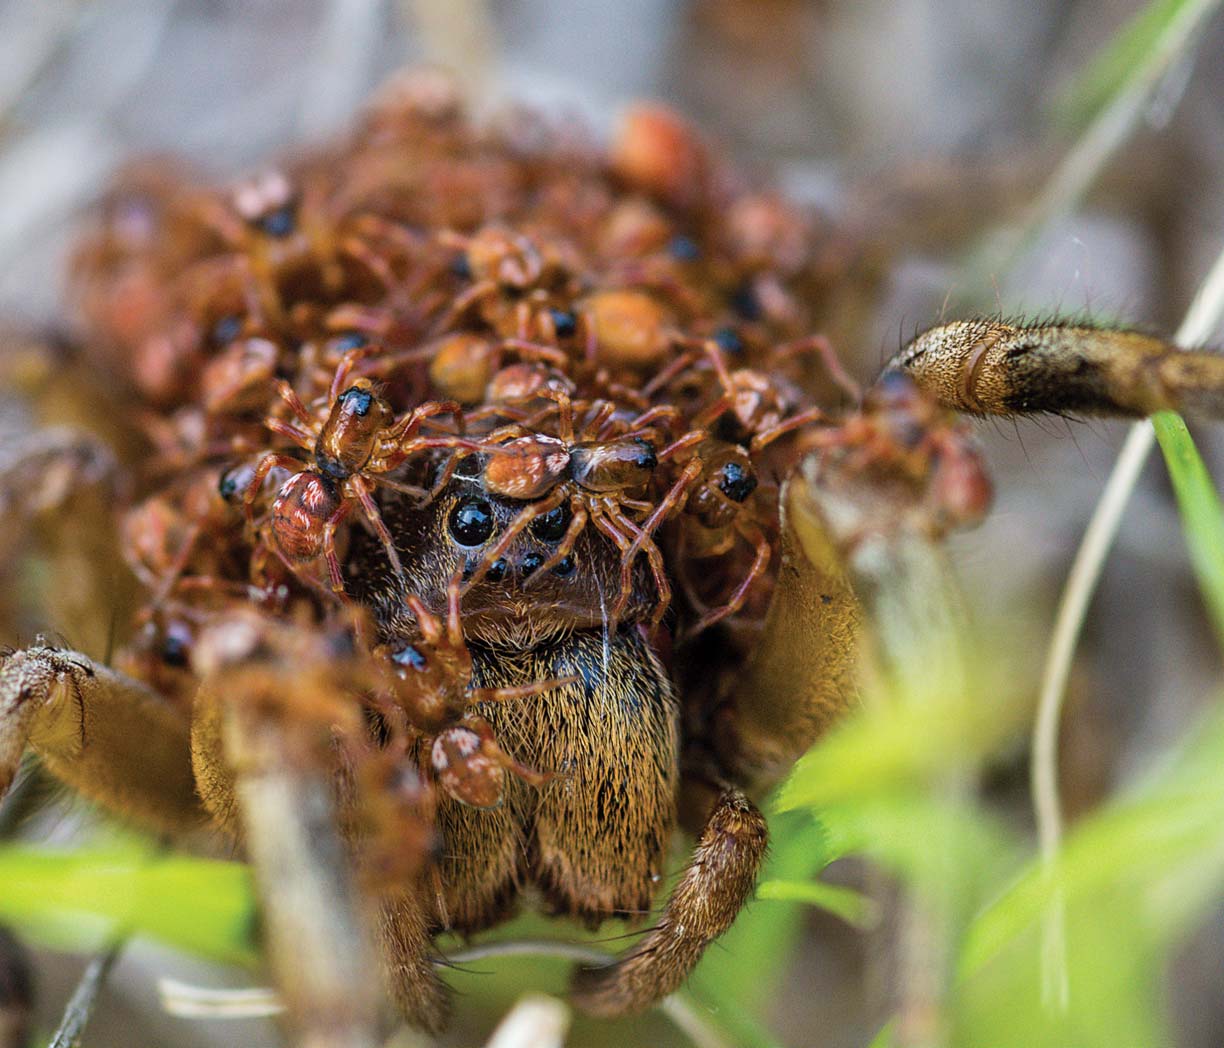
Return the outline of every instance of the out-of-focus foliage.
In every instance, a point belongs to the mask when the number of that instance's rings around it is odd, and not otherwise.
[[[129,840],[71,852],[16,845],[0,847],[0,918],[12,921],[25,934],[48,945],[77,950],[95,949],[103,942],[126,934],[143,934],[202,957],[233,964],[251,964],[259,957],[255,940],[256,908],[250,871],[244,864],[167,854],[137,840]]]
[[[1217,633],[1224,644],[1224,513],[1218,493],[1189,432],[1181,417],[1171,412],[1162,412],[1152,419],[1177,498],[1191,560]]]
[[[1083,129],[1123,87],[1136,68],[1153,49],[1175,21],[1184,17],[1201,0],[1153,0],[1135,15],[1087,65],[1072,87],[1059,98],[1055,111],[1056,120],[1072,131]]]

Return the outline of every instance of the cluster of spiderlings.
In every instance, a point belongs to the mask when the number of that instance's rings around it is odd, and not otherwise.
[[[486,487],[498,497],[524,500],[523,522],[560,544],[549,570],[573,571],[572,538],[585,525],[618,545],[629,571],[638,556],[648,559],[660,594],[654,616],[690,633],[725,619],[751,623],[763,615],[778,557],[776,480],[792,465],[818,415],[813,398],[832,362],[814,310],[838,275],[824,234],[809,215],[743,182],[691,129],[665,109],[646,107],[630,112],[607,148],[572,128],[515,110],[478,127],[466,118],[453,87],[429,75],[388,85],[347,138],[220,189],[167,166],[136,168],[112,191],[76,256],[73,283],[82,340],[144,403],[137,416],[152,449],[138,469],[146,499],[127,514],[125,555],[150,592],[143,618],[163,664],[175,669],[192,620],[233,602],[257,600],[275,612],[293,598],[322,608],[346,583],[336,548],[350,527],[381,527],[378,508],[388,486],[410,491],[412,462],[481,450]],[[478,568],[495,581],[496,557]],[[475,516],[454,526],[480,530]]]

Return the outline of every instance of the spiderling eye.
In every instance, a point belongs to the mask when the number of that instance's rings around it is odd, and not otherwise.
[[[492,534],[494,526],[493,512],[488,502],[480,498],[470,498],[459,503],[451,512],[448,523],[449,529],[456,541],[465,546],[478,546],[486,542]]]
[[[373,396],[370,391],[354,386],[345,391],[340,395],[339,399],[351,413],[359,417],[367,416],[373,401]]]
[[[757,486],[757,480],[751,471],[738,462],[729,460],[721,469],[718,484],[720,490],[732,501],[743,502]]]
[[[424,655],[414,646],[410,644],[391,654],[391,659],[396,665],[417,670],[424,670],[427,664]]]

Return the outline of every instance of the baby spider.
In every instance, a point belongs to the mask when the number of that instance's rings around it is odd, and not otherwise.
[[[530,768],[508,756],[497,743],[486,720],[470,711],[480,702],[507,702],[541,694],[577,681],[574,677],[540,681],[523,685],[492,688],[472,687],[473,661],[463,635],[460,611],[460,587],[457,579],[452,579],[447,592],[447,612],[445,624],[414,595],[405,598],[421,633],[420,639],[393,650],[377,649],[394,667],[390,675],[391,706],[380,705],[380,711],[421,734],[422,764],[428,766],[439,787],[458,802],[478,808],[497,807],[502,801],[507,770],[537,788],[553,777]]]
[[[544,388],[535,393],[556,403],[559,437],[530,433],[514,437],[495,451],[484,464],[480,480],[488,494],[530,502],[486,554],[468,580],[468,586],[477,584],[528,527],[542,541],[559,543],[554,551],[533,574],[539,579],[567,558],[588,521],[616,545],[622,556],[622,589],[617,607],[623,607],[631,596],[632,564],[639,552],[645,552],[658,595],[653,621],[658,624],[670,603],[671,590],[661,552],[648,532],[633,521],[625,511],[649,514],[655,507],[638,496],[645,494],[659,460],[652,441],[657,439],[656,422],[673,420],[673,409],[659,406],[631,418],[620,417],[611,402],[576,402],[586,410],[586,420],[576,433],[573,418],[575,404],[567,393]],[[511,425],[490,434],[490,442],[520,431],[520,427]]]
[[[335,547],[335,532],[357,502],[383,545],[394,572],[403,578],[402,563],[373,499],[375,483],[419,497],[428,493],[385,477],[418,451],[436,448],[476,451],[484,446],[458,435],[417,436],[422,423],[438,415],[453,415],[462,431],[462,411],[457,403],[432,401],[420,405],[396,421],[390,405],[377,394],[371,380],[361,377],[348,384],[351,371],[368,346],[347,352],[335,371],[322,417],[312,415],[286,381],[278,380],[275,387],[296,418],[296,423],[269,416],[265,424],[271,431],[288,438],[314,457],[314,467],[305,469],[299,459],[272,451],[258,463],[244,494],[244,506],[248,521],[253,527],[255,500],[269,471],[280,465],[293,473],[280,488],[272,504],[270,530],[275,551],[295,573],[321,556],[326,558],[331,588],[337,594],[344,593],[344,583]]]
[[[758,488],[759,479],[750,455],[739,445],[711,437],[703,431],[694,431],[660,452],[660,459],[689,457],[676,481],[640,529],[644,537],[652,534],[672,512],[681,511],[679,538],[681,554],[696,559],[728,556],[741,538],[753,549],[752,564],[725,604],[714,608],[706,608],[687,636],[692,637],[742,609],[753,583],[764,576],[772,556],[772,544],[757,513],[748,508],[748,500]],[[639,536],[627,555],[634,558],[643,542]],[[617,601],[614,616],[623,608],[623,601]],[[690,591],[690,601],[700,608],[700,603]]]

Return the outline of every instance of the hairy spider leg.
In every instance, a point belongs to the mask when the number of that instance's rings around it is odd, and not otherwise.
[[[403,581],[405,577],[402,564],[391,535],[385,524],[372,496],[372,484],[359,474],[347,479],[344,486],[353,492],[360,503],[366,518],[382,543],[397,578]]]

